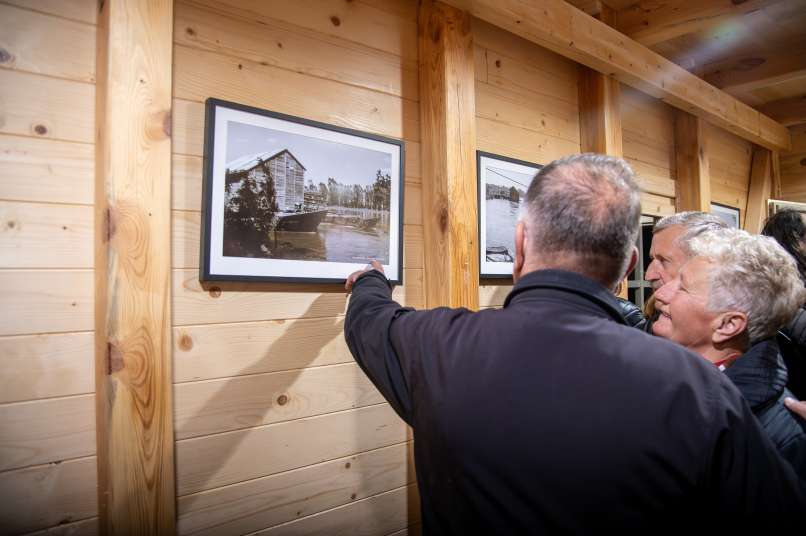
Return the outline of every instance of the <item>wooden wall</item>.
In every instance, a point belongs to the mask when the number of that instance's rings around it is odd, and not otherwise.
[[[477,149],[544,165],[564,155],[580,152],[580,137],[578,103],[578,66],[573,62],[512,34],[475,18],[472,25],[475,44],[476,108]],[[502,306],[512,284],[496,284],[492,280],[481,282],[479,304],[481,308]]]
[[[749,190],[751,164],[753,148],[753,144],[731,133],[706,123],[705,136],[709,167],[712,202],[718,203],[740,209],[740,221],[744,222]]]
[[[781,155],[780,159],[781,177],[781,198],[784,200],[800,202],[806,203],[806,123],[789,128],[792,138],[792,151]]]
[[[0,4],[0,222],[0,292],[3,296],[0,316],[0,533],[18,534],[54,527],[53,534],[93,534],[96,529],[96,449],[94,403],[93,305],[94,138],[96,3],[92,0],[51,1],[13,0]]]
[[[343,339],[343,321],[347,298],[340,286],[258,285],[218,285],[202,287],[197,280],[202,170],[204,99],[214,97],[397,138],[406,141],[404,286],[394,290],[398,300],[419,308],[423,302],[421,188],[420,183],[416,2],[396,1],[323,3],[313,0],[266,4],[257,0],[203,0],[175,3],[174,59],[173,298],[176,455],[179,533],[221,535],[254,532],[388,534],[418,523],[410,433],[354,362]]]

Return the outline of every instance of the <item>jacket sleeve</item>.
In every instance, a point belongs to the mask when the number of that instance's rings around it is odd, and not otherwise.
[[[716,404],[716,432],[706,474],[712,507],[725,514],[722,518],[723,522],[745,531],[751,527],[766,532],[791,526],[806,527],[806,485],[799,480],[792,467],[781,457],[744,400],[735,388],[722,384],[722,396],[713,397],[712,402]]]
[[[390,335],[391,327],[395,319],[413,309],[403,307],[392,299],[391,286],[383,274],[372,269],[363,275],[355,282],[347,311],[345,322],[345,336],[348,347],[358,364],[401,418],[411,425],[411,410],[412,406],[406,367],[392,345]]]

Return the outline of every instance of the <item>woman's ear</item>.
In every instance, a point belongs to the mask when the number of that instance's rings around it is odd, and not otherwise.
[[[742,335],[746,332],[748,320],[747,314],[739,311],[728,311],[719,315],[714,321],[713,326],[712,341],[715,343],[723,343]]]

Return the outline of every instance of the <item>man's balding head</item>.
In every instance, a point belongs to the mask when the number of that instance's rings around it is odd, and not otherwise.
[[[523,223],[526,237],[524,251],[526,267],[555,268],[573,271],[586,275],[609,287],[613,286],[626,274],[639,227],[640,213],[640,193],[630,166],[622,159],[594,154],[580,154],[557,160],[541,169],[532,182],[526,195]]]

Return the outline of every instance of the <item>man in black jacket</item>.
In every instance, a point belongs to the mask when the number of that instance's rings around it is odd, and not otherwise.
[[[626,326],[611,290],[634,263],[640,208],[639,190],[625,161],[598,155],[578,155],[548,164],[537,174],[526,194],[526,214],[516,229],[515,285],[502,310],[473,311],[443,308],[418,312],[395,303],[380,266],[350,275],[346,287],[352,291],[344,332],[354,358],[401,417],[412,426],[424,532],[428,534],[616,533],[676,533],[693,528],[745,531],[754,526],[769,529],[804,522],[805,502],[793,471],[779,457],[735,387],[710,364],[681,347]]]

